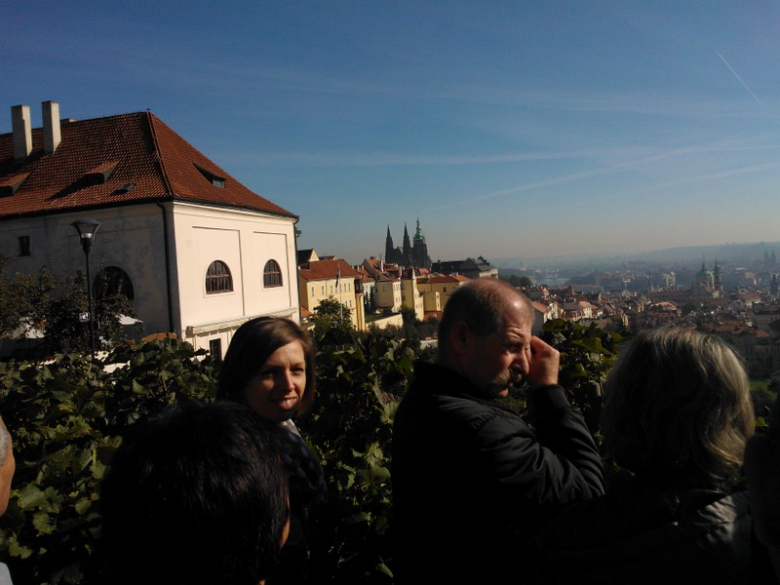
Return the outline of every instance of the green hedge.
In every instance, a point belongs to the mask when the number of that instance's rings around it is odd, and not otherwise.
[[[174,339],[119,346],[102,362],[77,353],[58,356],[53,363],[0,362],[0,410],[12,433],[18,466],[8,512],[0,521],[0,558],[9,564],[16,585],[101,583],[100,554],[96,554],[100,534],[99,483],[125,429],[141,418],[173,402],[190,399],[209,400],[215,396],[217,366],[208,356],[195,352],[189,344]],[[377,334],[363,335],[341,330],[319,339],[318,372],[318,396],[314,411],[298,424],[322,462],[329,482],[329,519],[313,518],[321,523],[324,546],[314,551],[317,557],[315,580],[322,583],[392,583],[392,560],[389,543],[392,496],[389,470],[393,415],[412,374],[414,358],[430,358],[430,352],[419,352],[419,341],[402,342]],[[587,411],[599,409],[591,400],[592,382],[602,382],[620,338],[596,329],[555,322],[543,335],[562,350],[563,378],[571,386],[573,399]]]

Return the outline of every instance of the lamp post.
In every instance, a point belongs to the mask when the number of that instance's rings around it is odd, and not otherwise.
[[[88,318],[90,326],[90,345],[93,359],[95,355],[95,337],[93,311],[93,303],[91,286],[89,254],[91,250],[94,240],[94,236],[100,225],[96,220],[89,218],[85,218],[72,223],[78,233],[85,256],[86,262],[86,285],[88,296]]]

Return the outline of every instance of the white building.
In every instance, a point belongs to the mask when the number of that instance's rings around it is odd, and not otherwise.
[[[249,190],[184,140],[149,111],[81,121],[61,120],[56,102],[43,103],[43,128],[32,129],[28,106],[12,107],[13,133],[0,134],[0,253],[10,259],[9,271],[33,273],[46,264],[52,271],[70,275],[85,267],[85,258],[72,222],[89,216],[101,223],[90,256],[93,284],[101,270],[131,295],[137,317],[143,321],[146,333],[172,332],[196,345],[223,354],[237,326],[255,316],[278,315],[300,321],[296,269],[295,215]]]

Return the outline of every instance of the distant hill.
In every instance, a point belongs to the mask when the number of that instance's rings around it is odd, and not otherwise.
[[[777,255],[780,255],[780,242],[761,242],[759,243],[737,244],[724,244],[712,246],[691,246],[666,249],[632,255],[633,259],[660,262],[673,262],[691,260],[699,261],[702,257],[711,265],[714,261],[749,262],[763,259],[765,252],[771,254],[774,250]]]
[[[606,267],[610,265],[620,265],[628,261],[640,261],[663,264],[681,262],[700,263],[703,259],[709,264],[713,264],[717,260],[722,263],[750,263],[763,260],[765,252],[770,254],[774,251],[780,260],[780,241],[741,244],[731,243],[717,245],[677,247],[645,252],[621,255],[591,255],[573,254],[569,257],[562,257],[554,259],[538,259],[518,257],[492,260],[492,263],[500,269],[521,269],[527,266],[567,266],[582,265]]]

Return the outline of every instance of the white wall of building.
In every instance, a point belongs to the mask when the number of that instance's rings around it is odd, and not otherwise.
[[[125,271],[131,279],[135,297],[133,303],[137,316],[143,321],[145,334],[170,331],[167,292],[164,208],[167,220],[173,330],[199,347],[208,348],[210,339],[221,338],[224,353],[235,329],[244,321],[260,315],[277,315],[299,320],[294,224],[293,219],[256,212],[168,201],[160,206],[154,203],[0,221],[0,253],[9,259],[9,274],[17,272],[34,273],[46,264],[53,273],[67,275],[85,269],[85,257],[72,221],[89,217],[101,223],[90,256],[92,281],[102,267],[115,266]],[[205,279],[209,263],[222,259],[230,268],[233,279],[233,292],[206,294]],[[270,258],[277,260],[282,272],[282,287],[263,287],[263,269]],[[19,236],[30,237],[30,256],[19,256]]]
[[[294,224],[292,219],[255,212],[202,206],[177,202],[173,209],[173,216],[177,265],[176,279],[181,301],[181,328],[185,337],[198,347],[207,347],[211,339],[222,339],[222,347],[225,351],[234,331],[244,321],[261,315],[277,315],[299,320],[299,302],[297,284]],[[208,266],[217,259],[225,262],[230,269],[233,280],[233,291],[207,294],[205,283]],[[265,288],[263,284],[263,271],[268,259],[275,259],[282,271],[282,287]]]
[[[135,296],[133,303],[136,313],[144,322],[144,330],[148,333],[168,330],[167,292],[165,278],[165,264],[162,210],[153,204],[44,216],[28,217],[0,222],[0,252],[9,259],[8,274],[17,272],[32,273],[47,265],[53,274],[72,275],[79,270],[85,270],[85,258],[76,230],[71,224],[78,219],[91,218],[100,223],[90,255],[91,276],[94,281],[100,269],[110,266],[120,267],[132,280]],[[30,236],[30,256],[19,256],[18,240],[20,236]]]

